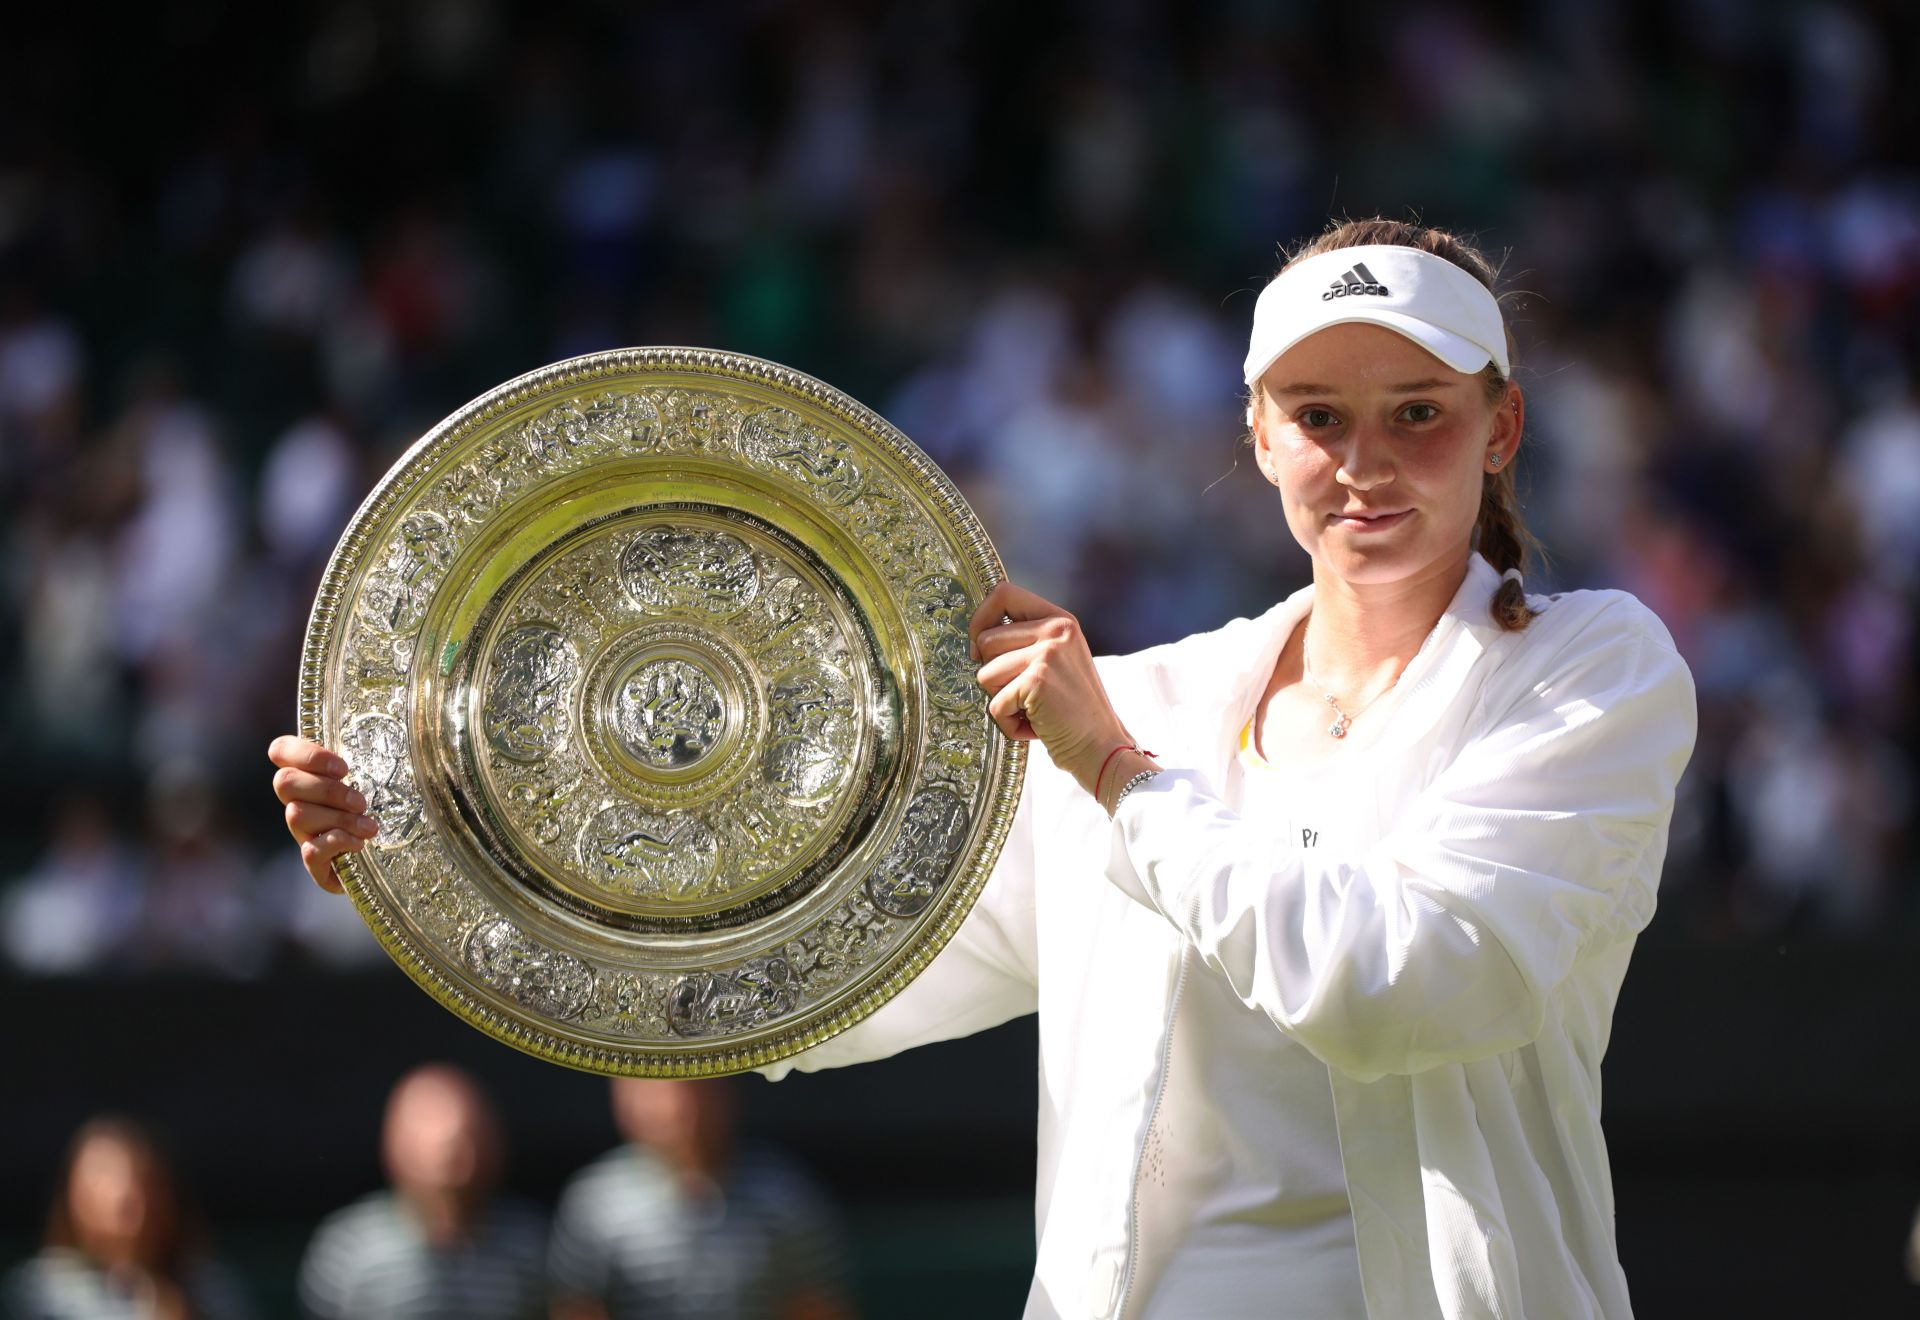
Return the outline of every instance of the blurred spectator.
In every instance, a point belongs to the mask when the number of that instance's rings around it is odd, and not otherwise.
[[[1852,424],[1840,440],[1840,461],[1853,476],[1845,488],[1862,521],[1862,538],[1868,554],[1867,564],[1879,581],[1911,594],[1920,589],[1920,519],[1913,515],[1920,506],[1920,373],[1906,381],[1906,389],[1886,399]]]
[[[47,311],[26,285],[0,286],[0,481],[12,469],[45,460],[70,444],[80,416],[84,353],[80,337],[71,321]]]
[[[83,796],[69,799],[57,814],[51,846],[39,863],[0,897],[0,936],[8,961],[17,969],[31,974],[119,973],[128,969],[142,925],[144,894],[139,856],[116,837],[104,806],[94,798]]]
[[[308,214],[264,230],[234,262],[230,295],[235,315],[243,329],[294,339],[314,340],[339,310],[350,288],[351,268],[339,241],[318,224],[318,217]]]
[[[153,965],[183,967],[220,975],[244,977],[260,974],[272,953],[263,918],[263,904],[278,901],[275,896],[257,894],[251,889],[252,869],[226,823],[213,787],[193,762],[174,761],[162,766],[152,779],[149,808],[155,847],[140,951]]]
[[[383,1134],[383,1157],[391,1186],[329,1216],[314,1234],[301,1267],[299,1286],[302,1307],[316,1320],[533,1320],[546,1316],[545,1223],[537,1209],[495,1195],[505,1157],[498,1117],[475,1083],[461,1071],[431,1064],[408,1073],[390,1093]]]
[[[1084,546],[1106,530],[1118,530],[1129,516],[1122,495],[1140,438],[1120,428],[1109,383],[1094,362],[1082,359],[1064,362],[1056,379],[1044,385],[1040,393],[990,431],[985,440],[981,478],[989,505],[996,515],[995,536],[1018,576],[1035,590],[1056,599],[1072,599],[1072,571]],[[1043,452],[1047,461],[1036,462],[1034,456]]]
[[[830,1206],[799,1170],[773,1152],[736,1142],[737,1082],[623,1078],[611,1084],[615,1122],[627,1142],[575,1176],[563,1193],[556,1215],[550,1257],[557,1320],[826,1320],[848,1316],[841,1243]]]
[[[277,564],[287,571],[290,581],[304,587],[310,570],[324,561],[364,492],[360,487],[360,457],[338,408],[308,414],[283,433],[273,446],[262,468],[256,500],[259,533]]]
[[[138,665],[168,652],[192,649],[204,637],[207,618],[225,586],[238,535],[236,484],[217,437],[215,419],[205,406],[187,396],[173,364],[158,359],[144,365],[134,380],[132,402],[115,426],[139,466],[139,498],[120,536],[117,571],[116,634],[125,659]]]
[[[14,549],[20,574],[19,594],[26,618],[21,641],[25,708],[19,724],[33,742],[70,763],[105,765],[116,759],[129,714],[125,707],[124,677],[113,629],[115,583],[113,560],[97,526],[43,511],[20,521]]]
[[[251,1308],[226,1269],[206,1254],[197,1226],[179,1197],[174,1175],[152,1136],[129,1120],[107,1117],[90,1120],[75,1137],[51,1214],[44,1250],[9,1275],[0,1305],[17,1320],[215,1320],[251,1315]]]

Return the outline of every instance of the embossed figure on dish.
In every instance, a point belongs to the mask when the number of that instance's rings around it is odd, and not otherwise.
[[[867,890],[877,907],[893,916],[910,917],[927,908],[946,879],[951,863],[964,844],[971,816],[964,801],[947,789],[931,788],[918,793],[909,804],[901,830],[867,881]]]
[[[579,840],[579,858],[590,882],[621,897],[686,902],[711,899],[720,885],[722,853],[719,838],[701,818],[691,813],[650,813],[625,802],[605,808],[589,820]]]
[[[672,980],[654,975],[623,973],[596,977],[592,1002],[588,1010],[592,1026],[629,1037],[653,1040],[667,1039],[672,1034],[666,1010],[667,998]]]
[[[399,718],[378,711],[357,716],[345,727],[339,747],[350,768],[349,779],[367,800],[366,812],[381,821],[381,830],[369,843],[377,849],[397,849],[411,841],[421,824],[419,802],[406,743],[406,731]]]
[[[737,408],[731,401],[705,390],[678,388],[665,391],[659,401],[663,424],[662,445],[670,449],[695,452],[705,451],[725,441],[737,416]]]
[[[539,575],[527,588],[514,608],[515,619],[525,621],[556,617],[568,620],[568,633],[584,656],[596,652],[604,637],[627,622],[631,605],[617,585],[617,554],[608,540],[596,538],[577,548],[548,571]]]
[[[566,834],[574,788],[581,778],[576,763],[567,767],[572,773],[562,775],[556,784],[535,779],[523,779],[506,784],[503,796],[510,816],[533,841],[547,849],[557,846]]]
[[[680,1036],[700,1036],[755,1026],[781,1017],[793,1008],[801,987],[786,960],[775,955],[754,959],[729,971],[701,971],[685,976],[668,991],[667,1014],[671,1029]]]
[[[768,693],[769,727],[762,769],[767,782],[790,800],[812,803],[829,794],[843,784],[851,768],[850,757],[855,739],[853,694],[844,676],[817,662],[791,670],[770,682]]]
[[[445,518],[422,508],[403,517],[382,560],[362,585],[359,599],[361,616],[386,633],[401,633],[415,628],[424,614],[425,606],[453,554],[453,536]]]
[[[830,504],[845,504],[854,498],[862,488],[863,476],[852,446],[813,427],[788,409],[773,407],[755,411],[741,421],[739,433],[741,451],[746,457],[782,472],[808,486],[821,499]]]
[[[546,947],[506,920],[496,920],[476,928],[466,942],[466,964],[486,984],[543,1016],[563,1020],[578,1016],[591,1000],[594,973],[579,957]]]
[[[794,574],[776,569],[766,577],[767,585],[758,598],[762,607],[743,629],[742,639],[752,648],[761,665],[773,673],[783,670],[801,660],[844,651],[844,641],[819,592]]]
[[[895,483],[870,475],[860,496],[846,511],[844,524],[890,579],[908,583],[922,574],[953,571],[953,564],[949,554],[923,525],[924,516],[919,506]]]
[[[496,648],[483,710],[483,724],[488,741],[500,754],[514,761],[534,761],[565,745],[572,728],[569,706],[572,687],[581,669],[575,649],[559,629],[542,624],[528,624],[511,631]]]
[[[688,609],[719,617],[730,617],[751,602],[759,590],[759,577],[752,552],[739,539],[723,532],[656,524],[635,534],[621,554],[620,571],[628,592],[643,612],[656,615],[674,609]]]
[[[964,585],[949,576],[936,573],[917,580],[908,594],[909,615],[926,649],[929,696],[936,705],[949,709],[962,709],[977,704],[978,693],[967,625],[971,616],[971,605]]]

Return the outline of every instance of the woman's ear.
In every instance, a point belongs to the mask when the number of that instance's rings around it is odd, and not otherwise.
[[[1271,450],[1266,433],[1261,396],[1257,395],[1248,404],[1245,415],[1257,466],[1264,478],[1273,484],[1278,484],[1273,467]]]
[[[1488,466],[1495,469],[1511,464],[1520,446],[1524,429],[1525,406],[1523,393],[1517,384],[1509,380],[1504,395],[1494,409],[1493,423],[1490,429],[1486,458]]]

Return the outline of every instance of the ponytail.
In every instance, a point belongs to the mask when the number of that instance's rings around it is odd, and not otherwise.
[[[1504,631],[1523,631],[1537,614],[1527,603],[1523,583],[1516,578],[1503,576],[1511,569],[1524,574],[1528,555],[1539,547],[1519,516],[1513,469],[1509,468],[1483,476],[1482,498],[1475,531],[1478,551],[1503,577],[1491,604],[1491,616]]]

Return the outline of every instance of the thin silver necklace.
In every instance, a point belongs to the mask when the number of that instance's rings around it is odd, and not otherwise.
[[[1302,648],[1302,663],[1305,676],[1334,711],[1337,718],[1328,728],[1327,733],[1335,739],[1344,738],[1355,720],[1397,685],[1400,675],[1359,709],[1349,714],[1339,706],[1334,696],[1321,685],[1313,674],[1307,652],[1306,639],[1303,635]]]

